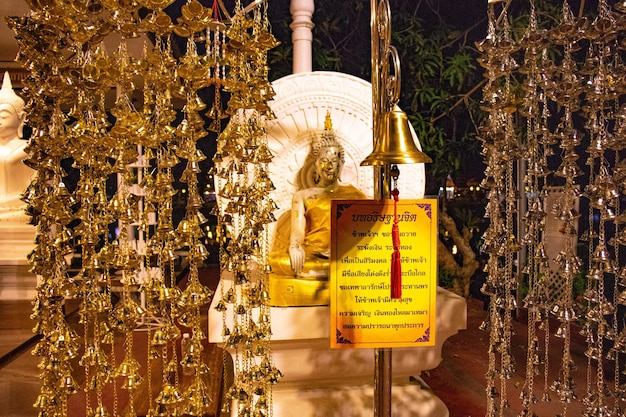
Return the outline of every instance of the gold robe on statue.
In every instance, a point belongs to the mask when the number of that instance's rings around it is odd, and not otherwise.
[[[288,234],[277,233],[277,239],[287,237],[286,242],[275,242],[274,250],[270,256],[270,263],[272,270],[270,277],[270,304],[276,306],[328,305],[328,284],[331,216],[331,201],[338,199],[346,200],[366,198],[364,194],[353,185],[341,185],[332,192],[324,192],[309,203],[305,213],[306,224],[304,241],[302,245],[305,252],[305,258],[302,272],[297,275],[293,272],[288,251],[289,245]]]

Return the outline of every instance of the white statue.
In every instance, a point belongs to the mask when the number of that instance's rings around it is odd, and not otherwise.
[[[0,225],[4,225],[8,222],[13,223],[26,223],[28,219],[24,212],[26,205],[19,198],[30,183],[33,170],[24,164],[23,160],[27,158],[24,148],[27,142],[22,139],[25,116],[25,102],[14,92],[8,72],[5,72],[2,87],[0,91]]]

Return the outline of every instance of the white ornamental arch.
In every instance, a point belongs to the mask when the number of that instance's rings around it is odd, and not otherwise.
[[[285,221],[285,215],[290,209],[292,196],[299,188],[312,185],[303,182],[307,175],[301,175],[301,170],[308,172],[309,167],[305,165],[310,148],[311,137],[322,132],[326,113],[330,112],[336,136],[345,149],[346,159],[340,182],[354,185],[363,191],[368,198],[372,198],[374,189],[373,168],[369,166],[361,167],[360,163],[372,152],[373,145],[372,126],[372,97],[371,84],[357,77],[342,73],[317,71],[313,72],[292,74],[277,80],[272,84],[276,94],[274,98],[269,104],[276,117],[268,122],[267,129],[268,145],[274,156],[269,168],[270,176],[276,188],[271,197],[279,207],[275,214],[279,220],[278,227]],[[398,185],[401,199],[416,198],[423,198],[425,190],[425,173],[424,164],[400,165],[400,174]],[[421,146],[412,127],[413,140],[421,151]],[[274,232],[270,229],[270,236],[274,236]]]

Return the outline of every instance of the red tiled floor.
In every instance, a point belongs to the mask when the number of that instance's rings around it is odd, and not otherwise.
[[[447,405],[451,417],[484,417],[486,412],[486,374],[488,366],[489,333],[478,328],[488,313],[483,310],[482,302],[470,298],[467,302],[467,330],[462,331],[448,339],[443,346],[443,360],[439,367],[422,375],[423,379],[443,402]],[[507,387],[510,408],[505,411],[504,416],[518,416],[521,411],[521,402],[519,395],[524,382],[527,346],[527,328],[523,320],[514,320],[513,325],[515,333],[512,339],[512,351],[516,361],[516,372],[508,382]],[[587,345],[581,336],[575,333],[572,337],[572,356],[578,368],[572,374],[576,382],[576,394],[579,399],[567,406],[567,415],[581,416],[585,409],[581,400],[586,395],[587,357],[583,355]],[[551,336],[550,341],[549,370],[549,385],[557,378],[561,363],[563,340]],[[552,416],[563,414],[563,406],[558,402],[556,393],[548,390],[552,399],[551,403],[540,401],[535,404],[533,411],[539,416]],[[544,374],[541,366],[541,374],[535,376],[534,393],[540,400],[544,390]],[[613,371],[609,367],[614,363],[609,362],[605,365],[607,385],[612,388]],[[545,333],[538,331],[537,336],[542,347]]]

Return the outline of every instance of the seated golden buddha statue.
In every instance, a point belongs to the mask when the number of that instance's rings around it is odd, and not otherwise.
[[[366,196],[354,186],[340,184],[340,176],[345,160],[344,148],[335,137],[330,117],[327,113],[323,134],[313,138],[309,155],[313,168],[312,172],[314,186],[298,190],[293,196],[290,217],[289,242],[275,242],[270,258],[271,271],[270,278],[270,303],[274,306],[300,306],[327,305],[329,297],[328,278],[329,274],[331,206],[332,199],[362,199]]]

